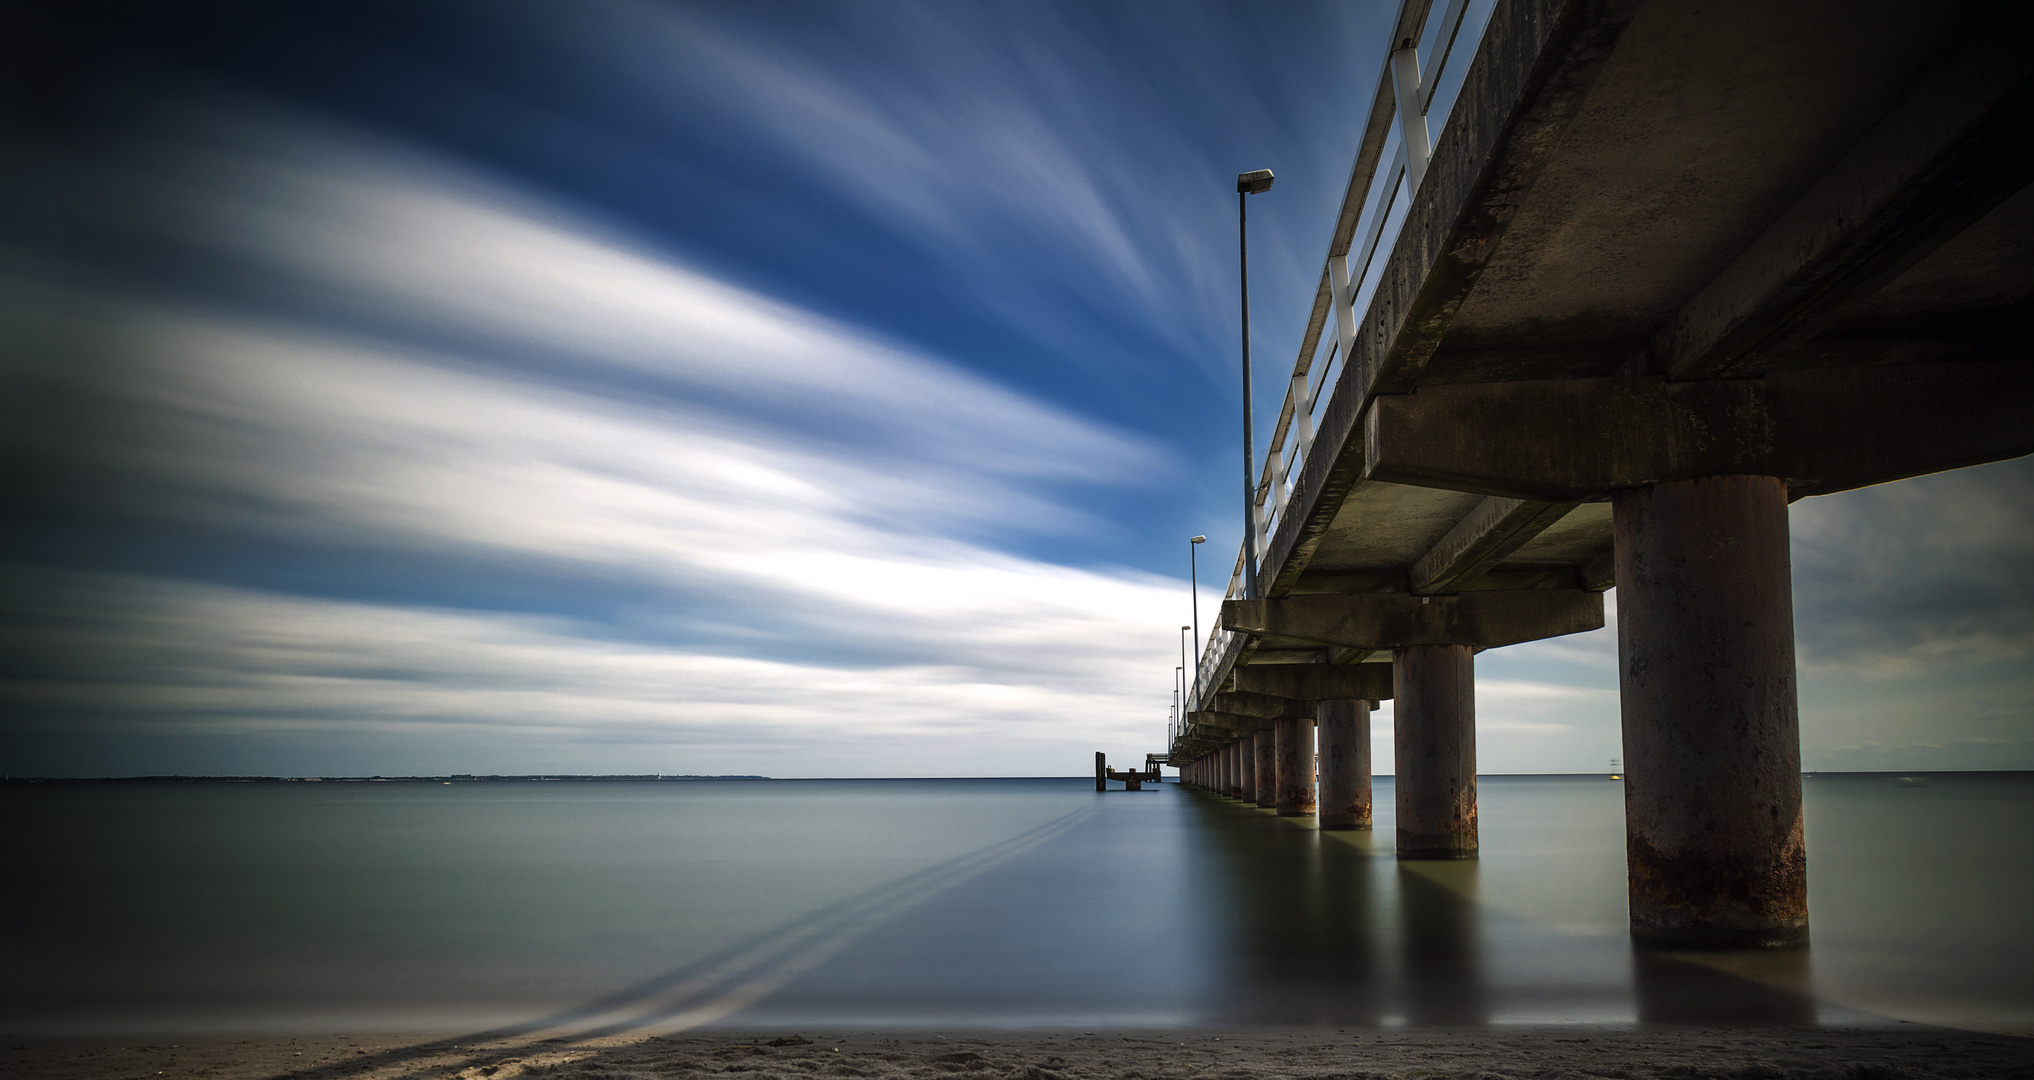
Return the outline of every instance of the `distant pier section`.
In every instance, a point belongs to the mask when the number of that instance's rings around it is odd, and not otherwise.
[[[1145,770],[1115,770],[1107,768],[1105,752],[1095,752],[1095,791],[1106,792],[1108,782],[1122,782],[1128,791],[1140,791],[1144,783],[1160,783],[1159,763],[1163,761],[1163,755],[1147,755]]]

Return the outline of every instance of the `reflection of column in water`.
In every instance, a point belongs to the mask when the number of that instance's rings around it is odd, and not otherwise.
[[[1413,1026],[1479,1025],[1488,1022],[1488,1007],[1478,909],[1478,865],[1472,861],[1438,861],[1397,864],[1399,922],[1404,961],[1404,997],[1406,1021]]]
[[[1635,948],[1633,958],[1638,1017],[1641,1023],[1802,1025],[1818,1022],[1807,947],[1703,953],[1671,953]]]
[[[1385,988],[1377,953],[1376,902],[1371,856],[1360,847],[1275,818],[1208,805],[1198,835],[1209,839],[1219,855],[1221,882],[1228,903],[1216,919],[1230,963],[1223,984],[1229,994],[1217,1005],[1215,1023],[1238,1023],[1375,1025],[1381,1017]]]

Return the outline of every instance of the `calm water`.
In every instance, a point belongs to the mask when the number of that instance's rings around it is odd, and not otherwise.
[[[1929,1022],[2034,1033],[2034,775],[1966,774],[1903,787],[1882,776],[1808,779],[1813,949],[1780,954],[1634,955],[1625,938],[1620,785],[1598,778],[1484,778],[1481,860],[1399,865],[1390,853],[1390,781],[1379,782],[1376,834],[1329,833],[1177,787],[1096,795],[1089,780],[209,785],[6,787],[4,1028],[11,1031],[400,1029],[673,1030],[709,1025],[1465,1025],[1538,1021]]]

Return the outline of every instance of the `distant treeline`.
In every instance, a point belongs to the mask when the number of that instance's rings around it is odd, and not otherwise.
[[[221,783],[273,784],[288,783],[373,783],[531,782],[538,781],[702,781],[719,780],[768,780],[773,778],[757,775],[634,774],[531,774],[526,775],[478,774],[450,774],[431,776],[317,776],[295,777],[260,776],[187,776],[181,775],[89,778],[7,777],[1,782],[40,784],[82,784],[127,783],[142,784]]]

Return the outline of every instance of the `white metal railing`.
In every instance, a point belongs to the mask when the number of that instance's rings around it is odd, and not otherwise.
[[[1345,361],[1356,338],[1357,312],[1367,309],[1383,274],[1379,251],[1390,251],[1424,176],[1431,153],[1431,133],[1446,123],[1496,0],[1446,0],[1436,8],[1432,0],[1402,0],[1399,15],[1320,281],[1309,326],[1303,338],[1253,496],[1250,517],[1253,544],[1241,547],[1224,599],[1242,596],[1248,552],[1255,550],[1261,571],[1270,541],[1284,517],[1292,511],[1318,425],[1318,415],[1346,370]],[[1181,714],[1199,708],[1240,638],[1216,626],[1197,661],[1190,700],[1181,705]],[[1184,717],[1174,723],[1176,732],[1185,733]]]

